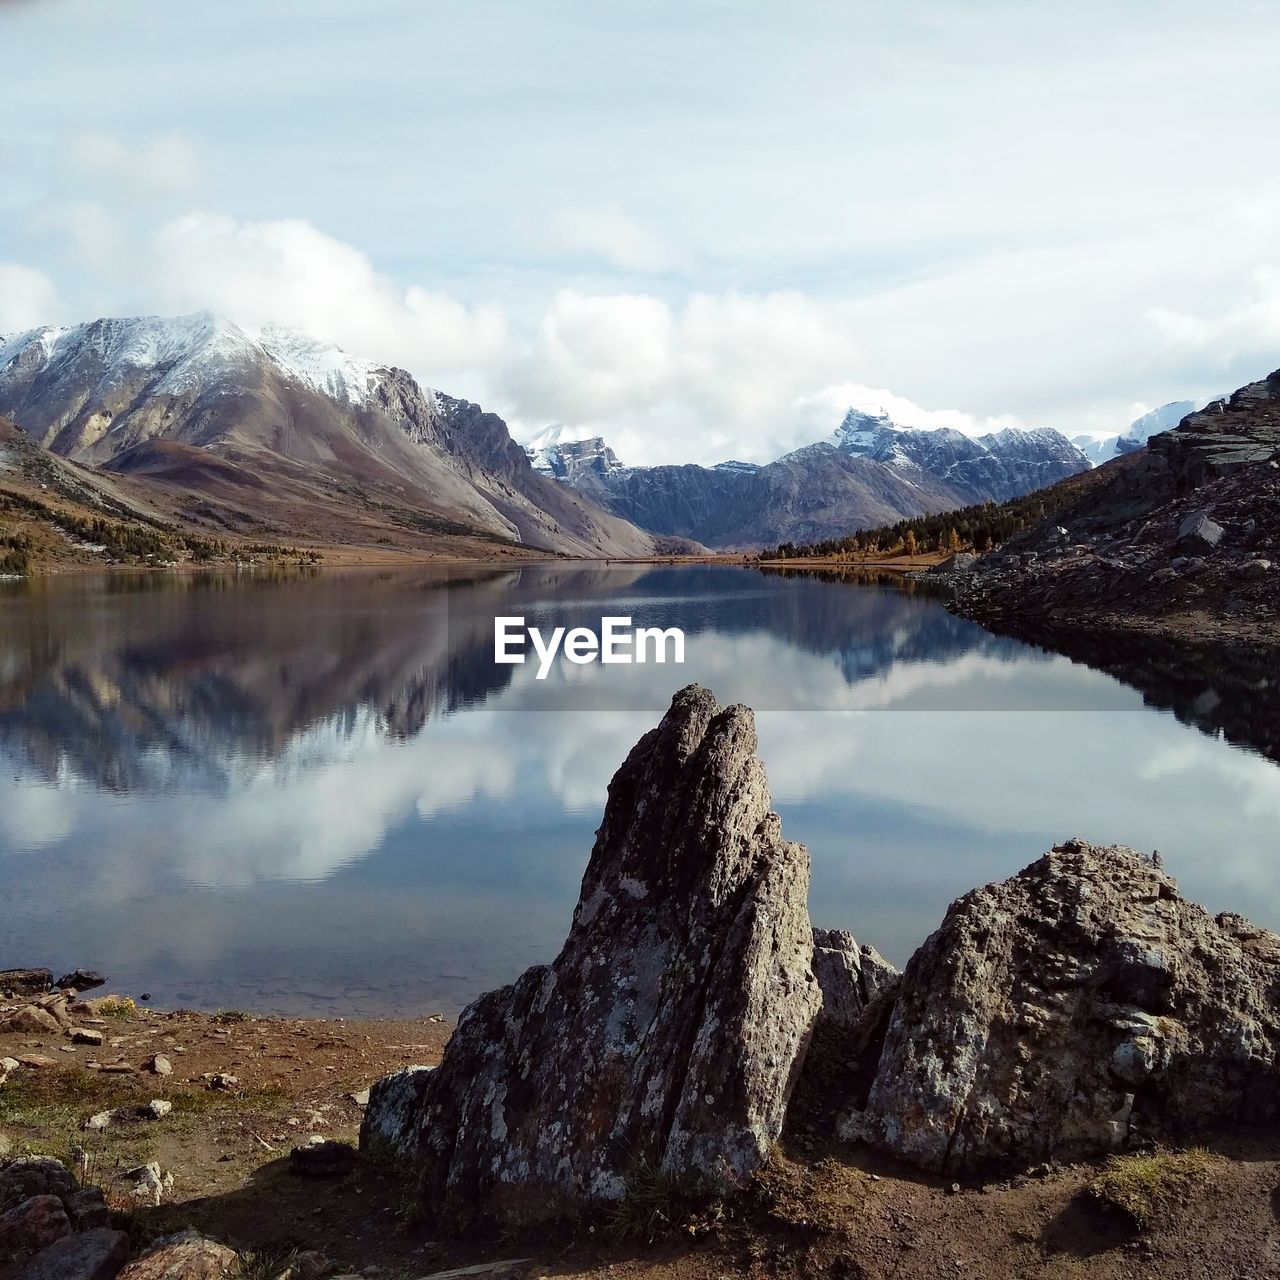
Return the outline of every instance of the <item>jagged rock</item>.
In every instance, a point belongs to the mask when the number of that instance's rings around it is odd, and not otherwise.
[[[33,1004],[19,1009],[8,1016],[0,1026],[0,1031],[30,1034],[46,1034],[61,1035],[63,1030],[62,1025],[54,1015],[47,1010]]]
[[[1173,1137],[1201,1126],[1245,1117],[1259,1123],[1280,1115],[1280,939],[1236,916],[1214,917],[1180,896],[1176,883],[1148,858],[1132,850],[1070,841],[1007,881],[973,891],[953,904],[940,928],[909,961],[882,1045],[868,1048],[879,1064],[865,1106],[842,1121],[841,1131],[925,1168],[960,1172],[1007,1161],[1022,1164],[1122,1150],[1136,1137]]]
[[[640,1169],[656,1170],[689,1187],[728,1191],[762,1164],[781,1129],[784,1110],[821,1001],[812,970],[812,933],[807,914],[808,858],[802,847],[783,841],[757,751],[753,717],[743,706],[720,710],[709,692],[692,685],[677,694],[661,724],[642,738],[614,777],[568,938],[557,960],[478,1000],[463,1013],[437,1071],[412,1083],[422,1089],[407,1131],[389,1115],[389,1099],[404,1100],[404,1089],[375,1088],[362,1131],[366,1145],[389,1141],[420,1156],[425,1205],[446,1228],[485,1219],[529,1223],[620,1200]]]
[[[860,946],[847,931],[814,929],[813,971],[824,996],[820,1018],[835,1025],[849,1027],[857,1025],[869,1004],[884,992],[893,988],[900,976],[898,970],[869,945]]]
[[[188,1231],[161,1239],[120,1273],[120,1280],[216,1280],[234,1273],[239,1260],[235,1250],[192,1231]]]
[[[167,1076],[172,1074],[172,1064],[168,1058],[159,1054],[155,1054],[150,1060],[148,1065],[150,1070],[155,1074],[161,1076]]]
[[[63,1237],[37,1254],[22,1275],[22,1280],[110,1280],[117,1275],[129,1253],[129,1239],[126,1233],[103,1228]]]
[[[0,1216],[0,1258],[12,1257],[20,1254],[35,1253],[72,1231],[71,1223],[61,1199],[53,1194],[38,1194],[21,1202]]]
[[[55,984],[59,989],[80,992],[94,989],[105,985],[107,977],[96,970],[77,969],[63,976]]]
[[[1203,554],[1214,550],[1221,541],[1224,533],[1222,526],[1213,521],[1205,511],[1190,513],[1178,526],[1178,546],[1183,552]]]
[[[73,1027],[70,1032],[71,1039],[74,1043],[100,1047],[104,1041],[104,1032],[93,1028]]]
[[[48,992],[53,982],[52,970],[45,968],[0,970],[0,994],[18,996],[34,996]]]

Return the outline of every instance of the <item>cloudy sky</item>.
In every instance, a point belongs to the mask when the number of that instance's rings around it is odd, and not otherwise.
[[[1272,159],[1280,127],[1280,5],[1242,0],[1085,0],[1070,6],[1039,0],[610,0],[365,0],[225,0],[214,6],[126,0],[0,0],[7,105],[0,118],[0,333],[108,315],[213,309],[245,324],[291,323],[499,410],[524,435],[551,421],[600,430],[627,462],[761,459],[830,430],[847,404],[885,404],[903,421],[977,429],[1009,422],[1112,433],[1155,404],[1225,391],[1280,366],[1280,180]]]

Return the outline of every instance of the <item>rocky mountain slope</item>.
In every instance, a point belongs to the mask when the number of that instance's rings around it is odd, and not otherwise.
[[[1106,483],[1090,486],[1076,502],[1006,543],[999,551],[982,559],[962,589],[957,609],[987,624],[1034,637],[1072,629],[1133,628],[1196,638],[1230,635],[1275,644],[1275,620],[1280,612],[1280,375],[1279,371],[1185,418],[1176,430],[1152,437],[1147,446],[1113,465]]]
[[[1089,459],[1055,430],[1005,431],[975,438],[951,429],[927,430],[897,428],[887,416],[850,411],[830,439],[800,448],[765,466],[730,461],[710,468],[692,464],[639,467],[622,466],[602,438],[567,440],[543,434],[526,447],[544,472],[587,494],[605,508],[655,534],[686,537],[719,549],[754,549],[789,542],[812,542],[913,516],[1018,496],[1089,468]]]
[[[406,372],[350,356],[291,331],[269,329],[254,333],[207,314],[177,318],[104,319],[70,328],[40,328],[0,342],[0,409],[52,454],[120,475],[142,478],[179,505],[212,504],[226,530],[243,531],[263,524],[370,541],[368,524],[390,525],[422,537],[479,535],[578,555],[648,554],[654,539],[597,508],[588,498],[535,472],[500,418],[466,402],[420,387]]]

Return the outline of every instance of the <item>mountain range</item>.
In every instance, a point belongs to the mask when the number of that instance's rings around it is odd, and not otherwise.
[[[1090,468],[1091,461],[1058,431],[1009,429],[975,438],[948,428],[930,430],[897,426],[887,415],[850,409],[831,436],[762,466],[732,461],[708,467],[693,464],[625,467],[601,437],[575,439],[565,428],[551,428],[532,438],[525,447],[532,464],[545,475],[590,496],[598,505],[657,535],[689,538],[716,549],[752,549],[792,542],[812,542],[917,515],[1018,496]]]
[[[352,356],[290,330],[252,331],[204,313],[180,318],[103,319],[67,328],[43,327],[0,341],[0,411],[53,455],[132,482],[128,497],[156,514],[213,532],[395,546],[463,538],[590,556],[648,555],[661,548],[651,536],[534,470],[500,418],[476,405],[421,386],[405,371]]]

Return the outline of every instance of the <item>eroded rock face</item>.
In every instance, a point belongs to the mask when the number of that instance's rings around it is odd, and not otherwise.
[[[821,1015],[822,1021],[849,1029],[860,1023],[867,1008],[876,998],[893,989],[901,975],[872,945],[859,945],[848,931],[815,929],[813,969],[823,996]]]
[[[556,960],[479,999],[464,1012],[437,1071],[374,1089],[364,1123],[361,1146],[390,1144],[421,1159],[426,1206],[448,1226],[484,1219],[531,1223],[620,1199],[638,1171],[658,1170],[692,1186],[725,1190],[758,1169],[780,1131],[785,1108],[821,999],[812,971],[812,935],[807,912],[808,856],[801,846],[783,841],[756,749],[753,716],[743,706],[720,710],[709,692],[693,685],[677,694],[661,724],[642,738],[613,779],[568,939]],[[391,1111],[408,1116],[409,1132]]]
[[[1153,861],[1129,849],[1071,841],[1009,880],[971,892],[951,906],[945,921],[907,965],[865,1107],[846,1116],[841,1131],[928,1169],[964,1171],[1000,1163],[1089,1155],[1126,1148],[1136,1136],[1173,1136],[1211,1123],[1271,1120],[1280,1112],[1280,939],[1234,915],[1213,916],[1181,897],[1176,884]]]

